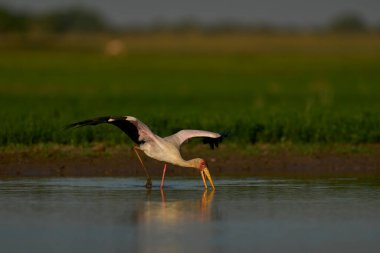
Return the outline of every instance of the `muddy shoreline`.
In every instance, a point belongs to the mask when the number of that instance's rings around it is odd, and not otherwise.
[[[207,161],[212,175],[216,177],[226,176],[295,177],[380,177],[380,145],[370,146],[370,152],[348,153],[340,153],[329,150],[315,151],[309,154],[301,152],[289,151],[288,149],[264,150],[250,154],[246,152],[239,152],[230,148],[214,151],[209,150],[202,147],[184,151],[184,158],[199,157],[199,153]],[[133,154],[129,147],[117,147],[109,148],[102,145],[95,145],[87,148],[59,147],[39,149],[34,148],[21,150],[3,151],[0,155],[0,178],[15,177],[118,177],[145,176],[137,159]],[[198,172],[194,170],[168,165],[167,176],[197,176]],[[145,163],[153,177],[160,177],[162,171],[163,163],[144,157]]]

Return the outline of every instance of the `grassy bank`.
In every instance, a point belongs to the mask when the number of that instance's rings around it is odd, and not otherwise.
[[[181,128],[194,128],[231,132],[228,142],[235,144],[275,143],[320,144],[347,143],[351,145],[380,142],[380,35],[255,35],[233,34],[226,35],[178,34],[137,34],[120,37],[116,40],[110,36],[84,37],[79,36],[23,38],[12,36],[5,38],[0,45],[0,146],[15,144],[29,145],[43,143],[81,145],[91,142],[105,142],[107,146],[129,142],[127,137],[111,126],[78,129],[73,131],[63,131],[63,126],[74,121],[101,115],[134,115],[146,123],[158,134],[167,135]]]

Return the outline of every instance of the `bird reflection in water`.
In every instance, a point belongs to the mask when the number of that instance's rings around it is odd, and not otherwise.
[[[197,198],[188,199],[189,195],[193,196],[199,192],[178,192],[168,191],[167,194],[162,189],[159,195],[157,191],[147,192],[147,200],[136,212],[133,218],[136,226],[136,241],[137,251],[142,252],[163,252],[167,253],[174,252],[185,252],[199,247],[206,252],[211,251],[211,243],[216,236],[217,232],[212,224],[214,219],[218,219],[219,217],[217,210],[212,204],[214,199],[215,191],[205,191]],[[198,242],[195,245],[194,241]]]
[[[186,222],[196,221],[200,222],[209,220],[211,217],[211,205],[213,201],[215,192],[213,189],[212,191],[204,190],[200,199],[195,199],[167,200],[167,196],[164,189],[160,189],[161,201],[159,201],[153,196],[151,191],[147,191],[147,200],[141,209],[137,210],[135,220],[137,223],[154,224],[158,223],[165,226],[175,225]]]

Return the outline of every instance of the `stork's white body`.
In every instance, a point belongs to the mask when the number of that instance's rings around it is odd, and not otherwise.
[[[182,157],[180,153],[178,148],[173,144],[165,139],[158,136],[155,136],[155,137],[152,141],[146,142],[140,145],[139,148],[148,156],[159,161],[160,161],[176,165],[185,167],[189,167],[185,160]]]
[[[139,148],[148,156],[159,161],[160,161],[183,167],[194,167],[193,160],[184,160],[181,155],[180,151],[180,147],[183,142],[188,139],[194,137],[212,137],[216,138],[221,136],[216,133],[199,130],[181,130],[181,131],[173,135],[163,138],[154,134],[151,136],[151,140],[140,145]]]

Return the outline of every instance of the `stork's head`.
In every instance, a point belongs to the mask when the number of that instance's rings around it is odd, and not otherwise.
[[[204,171],[202,170],[207,169],[207,164],[205,160],[204,159],[200,159],[199,162],[199,163],[198,167],[200,171]]]
[[[191,165],[190,166],[200,171],[201,171],[205,168],[207,168],[207,164],[205,160],[201,158],[197,158],[193,159],[189,161]]]
[[[207,187],[206,179],[207,178],[211,185],[214,190],[215,188],[215,187],[212,180],[207,164],[205,160],[200,158],[195,158],[197,159],[193,159],[194,163],[194,167],[200,171],[205,187],[206,189]],[[206,178],[205,177],[206,175]]]

